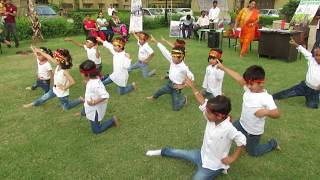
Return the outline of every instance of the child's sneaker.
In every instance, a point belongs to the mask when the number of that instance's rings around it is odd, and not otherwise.
[[[28,90],[32,90],[32,88],[31,87],[27,87],[24,89]]]
[[[138,89],[138,87],[136,83],[134,81],[132,84],[134,91],[137,91]]]
[[[146,99],[150,100],[154,100],[156,99],[152,96],[148,96],[150,97],[146,97]]]
[[[114,125],[117,129],[118,127],[119,129],[120,125],[119,119],[115,116],[113,116],[114,120]]]
[[[29,108],[33,106],[32,103],[28,103],[30,104],[25,104],[24,103],[23,108]]]

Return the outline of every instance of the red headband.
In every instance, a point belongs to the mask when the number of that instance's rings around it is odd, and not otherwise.
[[[93,74],[91,73],[96,73],[97,72],[96,65],[91,69],[87,70],[80,69],[80,73],[85,74],[83,75]]]
[[[265,80],[263,79],[257,79],[255,80],[246,80],[246,83],[249,84],[258,83],[256,84],[264,83]]]
[[[53,56],[56,60],[60,62],[64,62],[64,56],[62,56],[60,52],[56,51],[53,53]]]
[[[209,54],[209,58],[211,56],[212,57],[216,57],[217,59],[221,59],[222,55],[223,54],[219,52],[214,50],[210,50]]]

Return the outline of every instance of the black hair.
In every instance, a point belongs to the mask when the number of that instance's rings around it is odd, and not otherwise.
[[[51,49],[44,47],[40,47],[41,50],[52,57],[53,57],[53,53]]]
[[[99,11],[97,17],[98,18],[99,18],[99,14],[102,13],[103,17],[104,17],[103,11]]]
[[[230,98],[227,97],[222,95],[219,95],[215,97],[209,99],[206,106],[207,110],[208,110],[212,113],[220,113],[224,115],[228,115],[230,112],[232,108],[231,107],[231,102]]]
[[[88,40],[94,43],[95,46],[97,44],[97,42],[96,38],[92,36],[88,36],[87,38],[86,36],[86,40]]]
[[[191,18],[191,15],[187,15],[186,18],[188,20],[192,19]]]
[[[116,11],[112,11],[112,15],[117,15],[117,12]]]
[[[251,65],[253,66],[248,67],[244,73],[243,72],[243,77],[245,81],[252,80],[261,80],[265,79],[265,73],[264,69],[260,66],[256,65]]]
[[[316,42],[315,42],[311,51],[312,54],[315,58],[315,50],[320,48],[320,43]]]
[[[249,3],[250,4],[252,2],[256,2],[256,0],[250,0]]]
[[[96,69],[96,65],[93,61],[89,60],[87,60],[83,62],[79,65],[80,72],[82,70],[87,71],[91,70]],[[86,74],[84,75],[87,77],[92,78],[96,78],[99,74],[99,72],[97,71],[92,73]]]
[[[182,51],[182,52],[185,57],[185,47],[177,46],[175,46],[175,48],[174,46],[172,50],[177,50]]]
[[[214,4],[218,4],[217,0],[214,0],[213,3]]]
[[[73,66],[72,62],[72,58],[68,50],[63,48],[57,49],[57,51],[64,57],[64,61],[62,62],[60,62],[61,69],[71,69],[72,65]]]

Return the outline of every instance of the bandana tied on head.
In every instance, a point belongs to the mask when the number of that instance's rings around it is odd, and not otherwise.
[[[87,75],[92,74],[97,72],[96,65],[93,65],[95,66],[91,69],[87,70],[82,70],[81,68],[80,73],[81,73],[85,75]]]
[[[65,60],[65,59],[63,55],[58,51],[55,51],[53,54],[53,56],[57,61],[61,63],[65,63],[66,65],[70,64],[66,61]]]
[[[220,60],[222,56],[222,53],[217,51],[218,50],[212,49],[209,51],[209,58],[216,58]]]
[[[180,39],[176,39],[175,45],[173,46],[178,47],[183,47],[184,49],[185,45],[185,41]]]
[[[125,44],[125,42],[123,40],[119,39],[113,39],[112,41],[112,45],[115,46],[121,46],[119,47],[124,48]]]
[[[264,83],[264,79],[258,79],[254,80],[245,80],[246,82],[246,84],[251,84],[251,85],[255,83],[259,84]]]

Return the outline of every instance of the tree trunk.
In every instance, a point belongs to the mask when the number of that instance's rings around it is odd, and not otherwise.
[[[32,39],[33,43],[35,43],[44,40],[43,36],[41,32],[41,24],[38,16],[34,8],[34,4],[33,0],[28,0],[28,16],[32,23],[32,27],[33,33]]]

